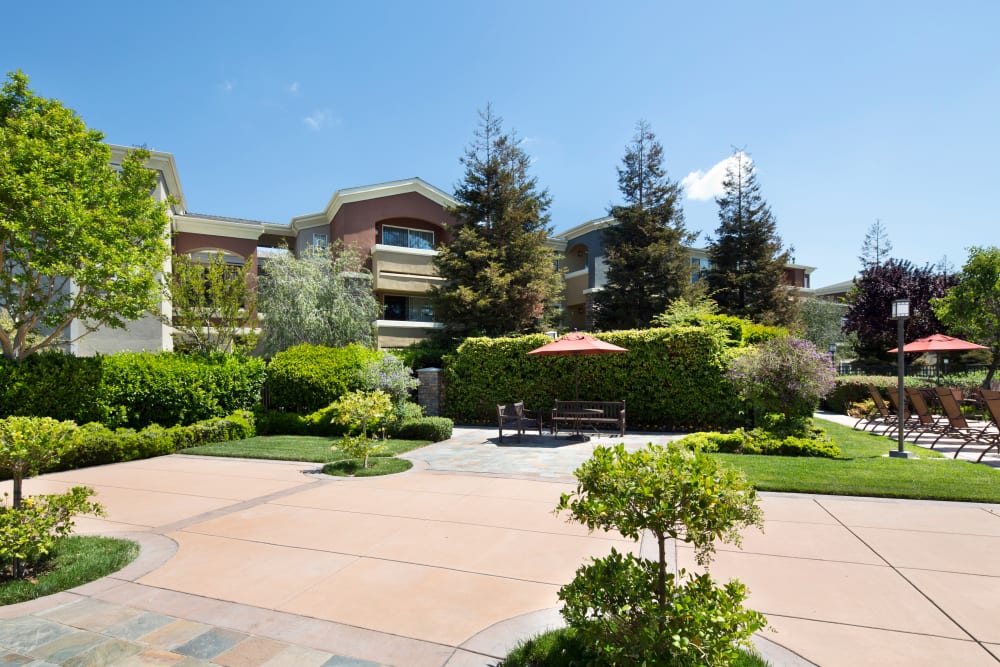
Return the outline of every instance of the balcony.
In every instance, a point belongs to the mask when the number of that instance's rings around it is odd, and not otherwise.
[[[391,292],[413,294],[420,294],[428,291],[431,287],[442,283],[443,279],[437,276],[432,260],[438,252],[432,250],[377,244],[371,250],[374,290],[381,292]]]
[[[411,321],[403,320],[377,320],[376,324],[378,333],[378,345],[380,349],[391,348],[401,348],[424,339],[435,329],[443,328],[443,324],[432,322]]]
[[[588,286],[589,273],[586,267],[582,269],[565,274],[565,296],[564,301],[567,306],[571,306],[584,304],[586,300],[584,293]]]

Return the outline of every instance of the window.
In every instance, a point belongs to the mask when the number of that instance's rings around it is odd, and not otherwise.
[[[312,233],[312,241],[311,245],[314,247],[327,247],[328,243],[328,233]]]
[[[433,322],[433,308],[429,299],[421,297],[410,297],[391,295],[386,295],[383,301],[385,308],[384,318],[388,320],[426,322]]]
[[[431,250],[434,246],[434,231],[395,227],[386,225],[382,227],[382,244],[392,246]]]

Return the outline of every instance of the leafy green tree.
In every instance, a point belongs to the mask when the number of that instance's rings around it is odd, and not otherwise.
[[[262,316],[262,341],[265,354],[271,355],[296,345],[306,343],[331,347],[341,347],[355,342],[368,347],[375,347],[376,335],[373,323],[381,314],[382,310],[374,295],[372,274],[364,267],[360,254],[354,249],[337,244],[332,248],[311,246],[297,257],[288,252],[268,258],[259,277],[259,305]]]
[[[21,505],[23,479],[38,474],[59,461],[65,450],[71,446],[76,428],[73,422],[65,421],[61,422],[47,417],[33,417],[11,416],[0,420],[0,472],[11,476],[13,487],[13,508],[18,509]]]
[[[802,300],[799,305],[795,327],[803,339],[811,341],[820,351],[828,351],[831,344],[839,347],[848,345],[851,341],[849,337],[844,334],[842,322],[847,314],[847,305],[842,303],[823,299],[809,298]]]
[[[690,258],[684,246],[694,243],[696,235],[686,230],[680,202],[681,189],[676,182],[669,179],[663,164],[663,150],[647,121],[640,121],[618,171],[619,189],[624,199],[624,204],[613,206],[610,211],[617,223],[604,229],[604,243],[607,271],[607,283],[595,296],[595,323],[602,329],[627,329],[647,327],[656,315],[663,312],[671,301],[684,295],[690,288]]]
[[[910,317],[905,324],[906,337],[910,340],[941,332],[944,328],[931,306],[931,300],[943,296],[957,281],[956,277],[941,273],[932,265],[917,267],[905,260],[891,259],[882,264],[868,266],[855,281],[854,287],[847,295],[848,310],[845,316],[844,332],[857,334],[857,354],[863,358],[887,358],[887,350],[897,346],[897,323],[891,319],[891,301],[906,298],[910,303]]]
[[[736,646],[746,643],[753,632],[766,624],[762,615],[741,607],[747,590],[736,581],[718,589],[706,573],[684,581],[670,572],[666,555],[667,539],[676,539],[692,546],[699,565],[709,564],[717,541],[740,543],[740,530],[748,526],[762,526],[762,516],[754,489],[748,485],[742,475],[700,451],[673,444],[664,447],[650,444],[643,450],[628,452],[623,445],[596,448],[591,458],[574,473],[578,481],[574,493],[562,495],[556,511],[568,511],[573,519],[592,529],[615,530],[636,541],[647,531],[656,541],[658,557],[655,561],[616,552],[579,569],[575,581],[560,590],[564,616],[589,645],[605,654],[611,664],[726,665],[734,657]]]
[[[708,254],[711,264],[707,276],[710,293],[720,306],[723,313],[767,323],[788,324],[793,313],[793,305],[784,286],[783,268],[790,260],[776,229],[776,220],[761,194],[752,160],[741,151],[736,151],[723,182],[724,194],[716,199],[720,223],[709,245]]]
[[[233,351],[249,351],[257,339],[244,331],[254,318],[257,300],[252,258],[241,265],[228,264],[222,252],[212,254],[208,264],[203,264],[186,255],[174,256],[172,263],[172,271],[166,282],[166,294],[173,307],[173,318],[165,318],[183,337],[184,342],[194,350],[205,353]]]
[[[944,295],[930,300],[935,316],[953,333],[989,347],[992,354],[992,360],[982,387],[989,387],[1000,364],[1000,247],[970,247],[969,256],[958,277],[958,284],[950,287]]]
[[[551,231],[547,210],[551,201],[547,191],[538,189],[537,180],[528,173],[530,159],[516,136],[503,130],[501,120],[488,105],[486,111],[480,112],[481,124],[461,161],[465,168],[464,180],[456,186],[455,199],[460,203],[450,212],[459,220],[451,244],[440,247],[434,261],[438,273],[445,282],[431,290],[436,319],[444,324],[448,335],[455,338],[478,334],[495,336],[508,333],[540,331],[556,305],[562,287],[553,252],[546,244]]]
[[[386,422],[392,413],[393,405],[390,395],[380,390],[370,392],[358,391],[345,394],[332,406],[337,422],[348,427],[348,433],[335,448],[339,447],[352,457],[362,459],[364,468],[369,468],[369,457],[382,449],[369,434],[369,430],[373,431]]]
[[[0,305],[11,317],[12,329],[0,329],[0,346],[6,359],[19,360],[41,349],[63,343],[69,324],[78,319],[87,333],[102,327],[121,328],[158,307],[161,292],[158,276],[168,255],[166,206],[149,196],[157,182],[157,173],[143,166],[150,153],[142,148],[128,152],[117,172],[111,165],[111,152],[101,132],[89,129],[79,117],[59,101],[38,96],[28,86],[28,79],[22,72],[12,72],[0,90]]]

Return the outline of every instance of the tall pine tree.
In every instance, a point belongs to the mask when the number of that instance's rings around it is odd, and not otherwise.
[[[664,312],[671,301],[687,293],[690,288],[690,260],[685,245],[693,243],[696,236],[685,229],[683,213],[679,201],[681,190],[677,183],[669,179],[663,166],[663,150],[647,121],[639,121],[635,134],[618,169],[618,184],[625,203],[611,207],[610,213],[617,222],[605,228],[604,235],[607,273],[605,287],[595,295],[595,324],[604,329],[642,328],[650,325],[654,317]]]
[[[708,254],[710,262],[707,278],[710,291],[723,313],[768,323],[788,324],[793,314],[793,305],[783,284],[783,268],[789,261],[789,255],[783,248],[771,210],[761,195],[752,161],[740,150],[733,155],[723,183],[724,193],[715,200],[719,208],[719,226],[716,230],[716,238],[709,243]]]
[[[456,186],[455,198],[459,203],[451,212],[459,221],[451,244],[440,249],[435,261],[438,273],[446,282],[431,291],[436,319],[446,325],[447,335],[454,338],[472,335],[498,335],[541,330],[557,303],[562,287],[553,252],[546,244],[551,231],[547,210],[551,201],[547,191],[539,189],[535,178],[528,175],[530,160],[516,136],[503,130],[501,120],[487,105],[474,139],[461,161],[465,168],[464,180]]]

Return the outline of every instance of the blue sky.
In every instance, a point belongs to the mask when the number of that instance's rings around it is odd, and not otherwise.
[[[39,94],[60,99],[115,143],[173,152],[190,211],[281,222],[322,209],[335,189],[418,176],[450,193],[463,174],[458,160],[477,126],[477,111],[488,103],[523,140],[539,184],[553,196],[552,224],[557,232],[604,214],[619,198],[615,170],[640,118],[648,120],[663,145],[669,176],[695,182],[739,147],[750,153],[780,233],[798,263],[814,266],[813,287],[848,279],[855,273],[864,233],[877,218],[887,227],[895,256],[921,264],[946,259],[960,268],[971,245],[1000,245],[997,162],[1000,151],[1000,2],[972,2],[546,2],[178,2],[16,3],[3,9],[6,28],[0,47],[2,70],[23,69]],[[699,245],[718,225],[711,183],[702,181],[683,201],[688,227],[701,233]]]

